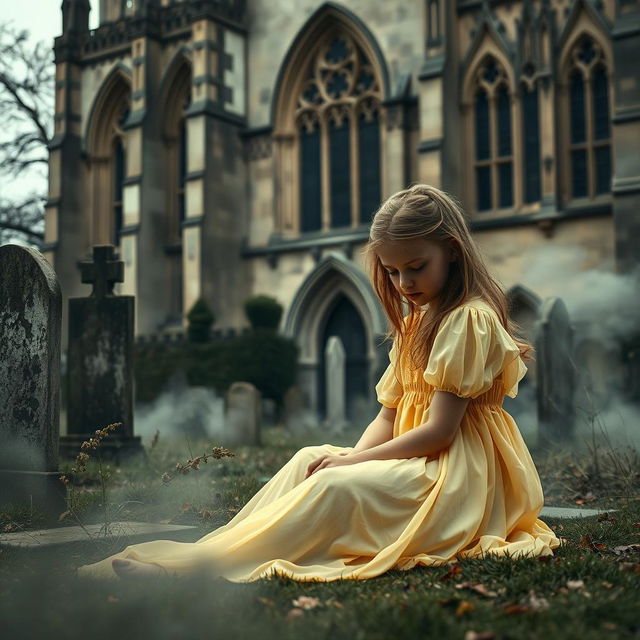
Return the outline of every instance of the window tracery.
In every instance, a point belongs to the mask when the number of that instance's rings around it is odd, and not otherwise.
[[[591,36],[583,35],[571,50],[568,77],[569,142],[568,147],[570,174],[570,198],[592,197],[609,192],[611,187],[611,147],[609,89],[609,75],[602,47]]]
[[[330,227],[343,227],[367,223],[380,200],[380,88],[373,68],[363,51],[349,34],[334,30],[319,46],[309,66],[296,103],[295,118],[300,157],[300,231],[315,231]]]
[[[512,122],[511,107],[512,97],[506,72],[493,56],[487,56],[478,68],[475,79],[474,121],[475,125],[475,149],[474,170],[476,205],[477,211],[514,207]]]

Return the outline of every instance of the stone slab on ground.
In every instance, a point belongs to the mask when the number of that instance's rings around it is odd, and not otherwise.
[[[124,522],[110,523],[110,534],[106,537],[101,531],[103,525],[99,524],[86,525],[84,528],[80,526],[74,526],[6,533],[0,534],[0,548],[5,547],[27,549],[62,547],[89,541],[89,536],[103,540],[117,538],[126,538],[126,542],[133,544],[150,540],[164,539],[187,542],[193,542],[200,537],[197,526],[162,524],[139,522]],[[545,506],[540,513],[541,518],[549,517],[567,519],[595,516],[605,512],[615,512],[615,509],[594,509],[557,507]]]
[[[556,507],[546,506],[541,509],[540,516],[541,518],[548,517],[568,519],[595,516],[607,512],[612,513],[618,511],[615,509],[599,509],[577,508]]]
[[[33,549],[62,547],[90,541],[90,536],[94,539],[107,540],[123,538],[128,543],[132,544],[152,540],[163,539],[186,542],[194,542],[202,535],[198,535],[198,527],[182,525],[124,521],[111,523],[110,532],[107,536],[102,531],[104,524],[94,524],[82,526],[71,526],[0,534],[0,548],[5,547],[33,550]]]

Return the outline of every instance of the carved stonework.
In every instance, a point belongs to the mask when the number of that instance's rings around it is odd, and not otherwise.
[[[297,103],[296,118],[298,124],[310,132],[326,118],[340,127],[344,119],[351,117],[353,112],[362,113],[369,122],[379,108],[381,92],[374,70],[362,50],[347,33],[332,32],[330,37],[326,38],[310,65],[308,76],[302,87]]]
[[[255,161],[271,157],[272,155],[272,139],[270,134],[251,137],[245,143],[245,158],[249,161]]]

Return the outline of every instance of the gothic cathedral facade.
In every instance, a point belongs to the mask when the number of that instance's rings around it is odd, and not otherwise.
[[[640,262],[640,84],[637,71],[640,36],[640,2],[633,0],[296,0],[100,0],[100,26],[89,31],[89,0],[63,0],[63,33],[55,41],[56,71],[55,134],[50,146],[50,177],[44,252],[60,277],[65,297],[85,294],[77,266],[95,244],[115,244],[126,267],[121,293],[136,296],[137,335],[182,329],[186,312],[201,295],[214,310],[219,328],[246,326],[242,302],[253,293],[276,296],[284,309],[281,331],[295,338],[300,346],[300,383],[311,407],[323,409],[324,349],[330,335],[340,335],[345,346],[350,393],[374,401],[373,388],[387,357],[379,339],[387,329],[385,317],[365,273],[362,252],[371,216],[382,199],[416,181],[434,184],[458,197],[491,268],[508,292],[516,319],[530,331],[542,300],[562,294],[553,279],[530,286],[527,270],[542,248],[585,252],[582,268],[627,273]]]

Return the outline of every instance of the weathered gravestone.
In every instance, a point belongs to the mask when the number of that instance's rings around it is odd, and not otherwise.
[[[327,409],[325,423],[325,427],[330,431],[340,432],[347,426],[346,415],[346,388],[345,379],[346,355],[342,342],[338,336],[330,336],[325,349],[326,377],[326,405]]]
[[[139,437],[133,436],[133,374],[134,296],[114,296],[113,287],[116,282],[123,282],[124,263],[116,259],[112,244],[93,247],[93,262],[81,262],[82,283],[94,284],[90,297],[69,299],[69,308],[67,435],[61,437],[60,452],[71,458],[79,452],[82,441],[94,436],[96,431],[112,423],[122,423],[121,427],[104,439],[99,447],[101,455],[118,459],[124,455],[144,452]]]
[[[225,404],[225,440],[228,440],[230,445],[260,445],[260,431],[262,410],[261,405],[261,394],[252,383],[244,382],[234,382],[227,392]]]
[[[573,332],[566,307],[560,298],[550,297],[543,302],[540,309],[540,317],[536,325],[536,335],[535,342],[537,365],[538,447],[546,448],[558,443],[572,441],[574,436],[575,412],[574,400],[575,384],[575,367],[573,353]]]
[[[294,385],[288,389],[284,395],[283,402],[283,419],[284,425],[289,431],[294,432],[300,428],[305,416],[305,405],[303,393],[299,387]]]
[[[33,505],[49,515],[59,515],[65,508],[66,487],[59,481],[58,460],[60,365],[61,293],[54,270],[40,253],[30,248],[10,244],[0,247],[0,504],[7,503]]]

